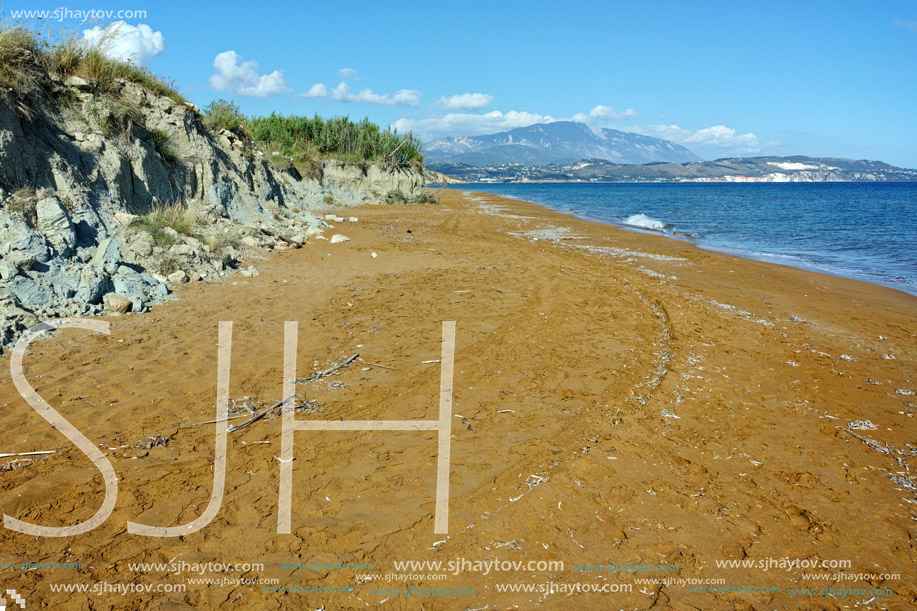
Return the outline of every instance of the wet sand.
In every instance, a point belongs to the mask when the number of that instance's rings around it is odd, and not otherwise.
[[[70,329],[33,345],[25,359],[26,376],[39,393],[105,453],[120,478],[117,506],[109,519],[89,535],[44,539],[0,529],[0,569],[4,589],[16,589],[31,607],[79,609],[737,609],[912,609],[917,603],[917,477],[917,341],[917,298],[882,287],[707,251],[686,243],[581,220],[531,204],[468,192],[440,191],[441,205],[353,207],[335,212],[360,219],[325,232],[347,234],[349,243],[318,241],[256,261],[260,276],[181,288],[177,300],[143,313],[110,318],[111,336]],[[180,538],[149,538],[126,533],[127,521],[169,526],[190,522],[204,511],[213,488],[214,425],[216,391],[217,329],[220,320],[234,321],[230,389],[238,422],[281,398],[284,321],[299,320],[298,376],[308,376],[358,352],[362,359],[319,381],[297,385],[298,420],[435,420],[439,414],[440,363],[440,349],[442,321],[456,321],[449,534],[435,535],[436,432],[296,432],[291,535],[277,534],[281,420],[273,414],[229,436],[225,495],[218,516],[200,531]],[[8,353],[0,358],[1,452],[58,451],[0,472],[0,510],[11,517],[43,525],[66,526],[90,518],[103,501],[103,478],[87,458],[29,407],[12,386]],[[398,560],[563,561],[563,570],[466,571],[440,580],[430,568],[404,571],[408,581],[383,581]],[[353,592],[264,592],[264,583],[190,584],[193,574],[129,568],[129,563],[263,563],[262,570],[204,571],[205,579],[277,580],[270,588],[353,588]],[[92,593],[106,583],[157,588],[184,584],[185,592]],[[840,569],[757,568],[781,559],[850,564]],[[373,590],[404,587],[475,590],[473,595],[382,593]],[[83,568],[23,570],[2,563],[83,563]],[[372,564],[372,569],[283,567],[313,562]],[[654,570],[583,572],[576,566],[617,564]],[[566,594],[572,583],[631,591]],[[828,587],[888,590],[876,595],[814,592]],[[89,593],[54,592],[59,583],[87,585]],[[728,560],[750,560],[751,568],[717,566]],[[868,420],[875,428],[848,428],[849,423]],[[789,588],[812,588],[810,595],[793,595]],[[551,582],[555,594],[536,589]]]

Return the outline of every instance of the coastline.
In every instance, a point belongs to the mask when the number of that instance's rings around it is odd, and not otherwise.
[[[608,582],[635,585],[631,592],[577,594],[576,605],[633,607],[791,609],[815,602],[788,596],[787,589],[810,584],[799,572],[716,567],[720,559],[813,558],[851,560],[850,573],[899,573],[902,579],[864,581],[893,591],[865,608],[906,609],[917,596],[913,575],[915,551],[914,493],[899,483],[913,481],[914,441],[917,298],[896,289],[703,249],[692,243],[585,219],[533,203],[475,192],[437,189],[442,205],[346,207],[360,222],[339,227],[350,242],[316,242],[271,256],[259,265],[260,276],[180,288],[177,300],[145,313],[111,318],[111,337],[69,330],[32,346],[25,372],[41,394],[106,452],[122,480],[117,510],[93,535],[47,540],[0,530],[7,562],[32,558],[85,560],[95,580],[118,581],[132,562],[258,560],[280,583],[355,587],[354,594],[301,595],[301,602],[352,610],[381,602],[353,572],[282,568],[288,562],[372,562],[374,574],[391,572],[394,561],[439,558],[561,560],[563,571],[493,573],[410,580],[410,586],[475,589],[475,598],[425,599],[425,609],[509,607],[569,609],[568,596],[496,592],[497,584]],[[440,322],[457,320],[450,535],[433,533],[436,446],[427,433],[298,433],[295,444],[293,536],[276,534],[280,419],[270,418],[229,436],[228,485],[220,516],[201,531],[176,540],[128,536],[123,523],[180,524],[200,514],[212,487],[213,430],[196,424],[213,419],[218,323],[234,320],[231,398],[260,410],[281,394],[284,320],[300,320],[298,375],[304,376],[358,352],[364,361],[330,381],[300,387],[296,399],[312,406],[297,419],[405,420],[435,417],[439,380]],[[0,493],[4,514],[58,526],[87,519],[101,503],[101,480],[89,461],[18,398],[3,354],[0,399],[10,419],[0,439],[4,452],[59,451],[4,473]],[[659,575],[588,575],[572,567],[612,563],[679,565],[678,578],[725,578],[724,585],[781,588],[781,592],[697,592],[682,584],[640,585],[634,579]],[[152,603],[212,607],[238,597],[247,609],[277,608],[277,592],[199,586],[183,594],[105,598],[110,606]],[[59,603],[75,595],[50,592],[49,582],[86,580],[79,571],[6,573],[8,587],[27,586],[36,602]],[[175,579],[156,574],[135,576],[143,584]],[[879,452],[855,435],[899,451]],[[413,608],[411,600],[394,598],[391,608]],[[875,429],[847,428],[868,420]],[[841,608],[822,596],[816,603]],[[167,442],[147,447],[159,435]]]
[[[917,297],[917,284],[914,277],[906,278],[889,274],[887,269],[872,267],[845,267],[842,261],[818,261],[829,252],[822,250],[806,250],[808,255],[763,251],[758,249],[776,248],[774,244],[741,244],[741,234],[732,236],[732,243],[728,240],[724,243],[709,240],[706,232],[711,228],[693,227],[696,232],[659,230],[646,226],[635,225],[592,211],[572,208],[569,201],[563,201],[563,194],[554,194],[559,198],[557,202],[546,201],[520,195],[496,192],[494,195],[542,206],[550,210],[569,214],[584,220],[606,224],[625,229],[692,243],[699,248],[751,260],[767,262],[832,276],[865,282],[874,285],[894,289]],[[539,184],[584,186],[588,185],[647,186],[680,186],[685,185],[704,186],[712,183],[581,183],[573,181],[549,183],[532,182],[528,183],[503,183],[508,184]],[[646,217],[637,207],[634,216],[644,217],[645,220],[664,224],[669,222],[666,214],[653,218]],[[856,184],[861,185],[910,184],[905,182],[893,183],[873,183],[836,181],[830,184]],[[486,188],[484,183],[469,183],[457,189],[471,191],[479,184]],[[774,187],[776,183],[751,183]]]

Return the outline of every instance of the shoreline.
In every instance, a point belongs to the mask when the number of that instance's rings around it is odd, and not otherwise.
[[[567,206],[537,201],[511,195],[491,194],[497,196],[545,207],[550,210],[571,215],[581,219],[650,235],[659,235],[670,239],[689,242],[701,249],[737,257],[744,259],[771,263],[835,277],[864,282],[868,284],[896,290],[905,294],[917,297],[917,285],[911,290],[897,286],[891,281],[885,282],[868,278],[874,273],[867,270],[852,270],[847,273],[809,261],[794,255],[783,255],[775,253],[767,253],[761,254],[735,247],[727,246],[706,245],[701,242],[702,235],[698,234],[670,233],[660,230],[645,228],[607,219],[597,215],[579,212]],[[472,191],[470,187],[478,185],[499,184],[600,184],[604,185],[661,184],[667,185],[686,184],[702,184],[706,185],[712,183],[581,183],[568,181],[548,183],[467,183],[456,190],[490,194],[486,191]],[[874,184],[865,182],[839,182],[830,184]],[[430,187],[436,189],[449,189],[456,186],[445,185]],[[783,258],[793,259],[798,262],[787,262],[779,260]],[[789,183],[747,183],[751,184],[791,184]],[[906,182],[898,181],[891,184],[912,184]],[[791,183],[795,184],[815,184],[813,183]]]
[[[69,329],[32,345],[25,361],[27,380],[108,456],[120,480],[115,512],[91,534],[55,540],[0,530],[1,562],[83,562],[90,570],[7,570],[6,586],[29,593],[29,604],[99,604],[109,609],[163,606],[213,608],[233,599],[247,609],[272,609],[291,600],[259,586],[203,586],[166,572],[132,573],[127,562],[264,562],[257,576],[300,587],[353,587],[353,592],[294,594],[294,602],[337,609],[413,608],[417,601],[373,593],[376,587],[473,589],[474,597],[424,598],[427,609],[645,607],[655,598],[671,608],[790,610],[828,600],[790,596],[787,590],[831,583],[804,578],[803,571],[720,567],[718,561],[816,558],[850,560],[849,573],[895,573],[902,577],[848,584],[889,589],[871,605],[868,596],[847,597],[844,604],[905,610],[917,596],[911,573],[917,544],[910,483],[917,459],[905,449],[913,442],[915,387],[917,299],[893,289],[700,249],[693,244],[589,221],[533,203],[455,189],[436,189],[442,204],[333,208],[360,221],[338,225],[348,242],[317,241],[266,256],[256,277],[181,286],[177,298],[146,313],[109,317],[110,336]],[[219,321],[234,321],[229,402],[240,419],[274,404],[284,387],[284,321],[299,320],[298,377],[327,369],[358,352],[361,358],[332,377],[296,386],[297,420],[394,421],[436,419],[443,321],[457,321],[448,535],[434,534],[437,447],[434,434],[413,432],[298,432],[295,437],[292,535],[277,534],[281,419],[274,414],[228,436],[227,488],[217,517],[200,531],[173,540],[129,535],[124,522],[166,526],[186,523],[202,513],[213,487],[214,429],[195,425],[213,420]],[[3,452],[57,451],[2,473],[0,503],[5,514],[35,523],[64,526],[88,519],[102,502],[102,479],[89,461],[17,395],[6,354],[0,357],[0,400],[9,421],[0,437]],[[316,571],[289,567],[291,562],[371,563],[375,574],[396,572],[395,561],[446,559],[563,562],[547,571],[469,572],[370,583],[361,570]],[[696,592],[687,583],[644,585],[635,580],[659,574],[587,574],[575,566],[614,564],[676,566],[678,579],[723,579],[722,585],[776,588],[780,591]],[[186,583],[187,593],[95,596],[51,591],[50,583]],[[553,596],[536,591],[499,591],[497,587],[550,583],[633,586],[630,591]],[[889,456],[854,435],[902,453]],[[875,428],[848,428],[866,420]]]

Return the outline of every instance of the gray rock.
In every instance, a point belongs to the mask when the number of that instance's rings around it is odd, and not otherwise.
[[[132,240],[129,245],[130,250],[139,256],[144,258],[151,256],[153,249],[153,245],[151,236],[144,232],[140,232]]]
[[[100,242],[92,259],[92,263],[100,267],[110,274],[116,271],[118,264],[121,260],[121,254],[118,242],[113,238],[107,238]]]
[[[110,287],[110,280],[108,274],[94,266],[84,266],[80,273],[80,280],[79,285],[73,298],[77,302],[90,305],[94,305],[100,303],[103,295],[107,292]]]
[[[57,197],[49,197],[37,201],[36,210],[39,228],[56,250],[64,256],[70,255],[76,243],[76,231],[68,213]]]
[[[55,298],[54,292],[48,287],[38,283],[30,278],[23,276],[16,276],[7,286],[7,292],[21,305],[31,309],[50,306],[54,304]]]
[[[8,260],[4,259],[0,261],[0,279],[5,280],[9,280],[18,274],[19,271],[17,267],[12,263]]]
[[[182,257],[193,258],[196,252],[195,248],[187,244],[177,244],[173,246],[169,249],[169,253],[175,256]]]
[[[147,298],[144,289],[143,283],[135,279],[126,277],[121,274],[112,278],[112,283],[116,293],[129,299],[132,303],[132,311],[139,312],[143,311]]]
[[[133,222],[139,218],[139,216],[134,214],[119,212],[114,214],[115,219],[125,228],[130,227]]]
[[[92,83],[88,80],[84,78],[76,76],[70,76],[64,81],[66,86],[82,90],[87,91],[92,89]]]
[[[339,243],[348,241],[351,239],[346,236],[339,234],[334,234],[329,242],[334,243]]]
[[[51,259],[51,253],[45,240],[41,235],[30,229],[23,224],[19,223],[10,226],[0,237],[2,241],[0,248],[0,254],[7,260],[19,269],[29,271],[36,262],[45,263]]]

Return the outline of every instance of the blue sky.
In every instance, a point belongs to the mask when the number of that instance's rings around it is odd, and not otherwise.
[[[75,10],[146,10],[145,18],[129,18],[115,52],[129,53],[156,72],[170,75],[187,98],[202,106],[219,97],[235,100],[248,115],[265,113],[346,115],[413,130],[428,139],[448,134],[490,133],[535,122],[570,119],[673,139],[706,158],[760,154],[836,156],[875,159],[917,168],[917,2],[590,2],[334,2],[161,2],[92,0],[65,4],[70,16],[40,21],[40,28],[80,33],[116,20],[109,17],[82,22]],[[53,10],[63,2],[5,0],[1,9],[8,19],[18,9]]]

